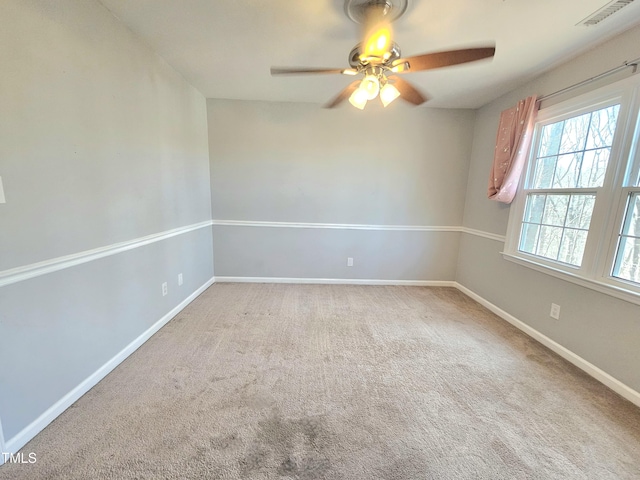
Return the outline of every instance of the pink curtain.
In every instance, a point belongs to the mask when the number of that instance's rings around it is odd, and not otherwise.
[[[531,143],[537,109],[536,96],[532,96],[518,102],[516,106],[501,113],[494,156],[494,160],[489,181],[488,198],[508,204],[513,200]]]

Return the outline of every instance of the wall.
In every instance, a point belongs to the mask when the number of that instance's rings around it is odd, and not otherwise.
[[[0,170],[7,201],[0,207],[0,417],[7,449],[17,449],[103,376],[173,314],[213,277],[206,100],[96,1],[3,0],[0,4],[0,112]],[[161,282],[168,282],[168,296],[162,297]],[[178,286],[177,275],[182,272],[185,284]]]
[[[208,108],[213,217],[216,260],[216,278],[290,278],[324,280],[395,281],[450,281],[454,279],[474,116],[474,112],[466,110],[442,110],[408,107],[398,101],[386,109],[372,105],[362,112],[346,104],[331,110],[308,104],[234,101],[208,99]],[[354,267],[347,267],[347,257],[354,257]]]
[[[460,244],[460,254],[456,279],[460,284],[604,372],[637,392],[640,388],[640,306],[632,304],[504,260],[500,253],[505,245],[501,242],[464,234]],[[487,200],[486,192],[500,112],[512,106],[518,100],[533,94],[544,95],[598,74],[639,56],[640,28],[637,27],[550,71],[519,89],[503,96],[480,109],[477,114],[469,174],[464,219],[465,227],[502,235],[506,233],[510,206]],[[560,101],[629,75],[631,69],[553,100]],[[561,319],[557,322],[548,316],[551,302],[561,305]]]

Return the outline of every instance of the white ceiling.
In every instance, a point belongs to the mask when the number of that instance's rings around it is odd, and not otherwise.
[[[358,41],[360,28],[344,14],[344,0],[100,0],[103,4],[208,98],[326,103],[352,81],[351,77],[337,75],[270,77],[270,66],[348,67],[348,54]],[[405,75],[406,79],[431,96],[429,107],[477,108],[560,62],[640,22],[640,0],[632,3],[592,28],[575,25],[611,0],[409,0],[408,10],[394,25],[394,39],[405,57],[434,51],[496,44],[496,55],[493,60]]]

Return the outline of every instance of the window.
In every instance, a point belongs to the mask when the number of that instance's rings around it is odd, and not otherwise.
[[[629,198],[622,230],[619,236],[618,245],[616,249],[616,258],[613,271],[613,276],[617,278],[640,284],[640,193],[636,191],[629,194]]]
[[[504,255],[508,259],[635,302],[640,304],[640,173],[638,149],[640,80],[634,77],[577,98],[540,110],[530,154],[516,200],[511,209]]]

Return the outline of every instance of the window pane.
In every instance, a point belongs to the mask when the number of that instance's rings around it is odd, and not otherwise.
[[[596,148],[609,147],[612,145],[619,109],[619,105],[615,105],[592,113],[591,122],[586,145],[587,150]]]
[[[543,126],[539,142],[538,153],[535,160],[535,168],[528,188],[537,189],[598,188],[603,186],[618,116],[619,104],[609,107],[551,124]]]
[[[569,199],[570,195],[547,195],[542,221],[542,224],[551,225],[564,226],[566,217]]]
[[[566,221],[566,226],[586,230],[589,228],[595,202],[595,195],[572,195],[569,204]]]
[[[579,182],[577,186],[580,188],[588,188],[601,187],[603,184],[609,158],[610,148],[601,148],[599,149],[591,150],[584,152]]]
[[[532,188],[551,188],[552,183],[556,166],[557,157],[551,157],[539,158],[536,163],[536,167],[534,177]]]
[[[630,197],[617,253],[613,276],[635,282],[640,283],[640,193],[632,193]]]
[[[587,233],[586,231],[573,229],[565,229],[560,248],[558,260],[565,263],[578,266],[581,264],[584,251],[586,245]]]
[[[524,221],[532,223],[541,223],[545,205],[546,195],[530,195],[527,197],[527,201]]]
[[[632,194],[630,199],[628,212],[627,213],[627,218],[625,222],[625,230],[623,233],[631,236],[640,237],[640,194]]]
[[[541,135],[538,157],[554,156],[558,154],[564,125],[564,121],[544,126]]]
[[[589,226],[595,202],[595,194],[528,194],[525,209],[525,219],[522,225],[519,250],[550,259],[577,266],[581,265],[587,238]]]
[[[561,240],[563,231],[563,228],[547,226],[544,225],[540,227],[540,232],[536,254],[540,256],[552,259],[557,260]]]
[[[584,150],[590,123],[591,113],[587,113],[582,115],[565,120],[564,130],[562,136],[559,153],[569,153]]]
[[[580,169],[582,161],[582,152],[575,154],[559,155],[556,167],[556,169],[553,181],[552,188],[575,188],[578,182],[578,178],[580,174]]]
[[[617,271],[614,272],[614,276],[637,283],[640,283],[640,238],[632,237],[622,237],[618,253],[619,257],[617,262]]]
[[[540,226],[535,224],[524,223],[522,227],[520,246],[519,249],[525,252],[535,254],[537,246],[538,239],[538,235]]]

